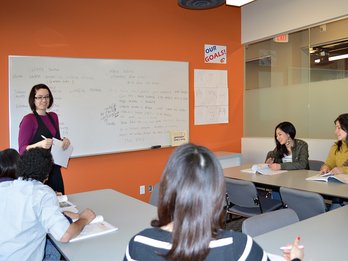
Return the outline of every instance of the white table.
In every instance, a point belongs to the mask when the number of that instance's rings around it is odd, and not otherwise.
[[[348,227],[347,223],[348,219],[348,206],[344,206],[344,207],[333,210],[302,221],[262,235],[255,237],[255,241],[267,252],[280,255],[282,253],[279,247],[284,246],[289,243],[292,243],[297,236],[301,237],[301,243],[305,248],[305,256],[304,260],[311,261],[331,260],[340,261],[340,260],[344,261],[348,260],[347,243]]]
[[[119,228],[117,231],[108,234],[70,243],[62,243],[54,241],[57,246],[66,259],[74,261],[103,260],[122,260],[128,243],[131,237],[143,229],[149,227],[152,219],[156,218],[157,214],[157,208],[151,205],[110,189],[100,190],[68,195],[68,200],[76,205],[80,211],[88,207],[95,211],[96,215],[102,215],[106,221]]]
[[[219,160],[222,167],[223,168],[227,168],[241,165],[241,155],[242,154],[238,153],[223,151],[217,151],[213,153],[215,154],[215,155],[218,159]]]
[[[254,174],[242,172],[240,171],[251,167],[251,165],[243,165],[236,167],[228,168],[224,169],[224,176],[227,178],[231,178],[243,180],[250,181],[254,183],[259,186],[274,188],[285,187],[314,192],[321,194],[329,198],[332,197],[338,197],[348,199],[348,184],[335,183],[331,182],[309,181],[304,180],[308,177],[315,175],[319,173],[318,171],[304,170],[293,170],[283,173],[270,176],[268,175]]]

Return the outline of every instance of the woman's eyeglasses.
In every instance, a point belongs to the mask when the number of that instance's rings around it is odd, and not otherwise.
[[[38,96],[34,98],[39,101],[45,100],[49,100],[50,98],[50,96]]]

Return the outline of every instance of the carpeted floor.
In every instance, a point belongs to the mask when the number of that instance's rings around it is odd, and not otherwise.
[[[242,229],[242,222],[247,218],[242,217],[238,217],[234,215],[232,220],[228,220],[226,223],[226,225],[225,229],[236,231],[242,232],[240,231],[242,231],[241,227]]]

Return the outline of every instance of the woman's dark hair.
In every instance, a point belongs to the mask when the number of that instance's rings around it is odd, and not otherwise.
[[[204,147],[191,144],[186,144],[177,148],[170,157],[163,173],[160,183],[158,207],[158,220],[152,220],[151,225],[155,227],[161,227],[173,222],[172,243],[172,247],[164,257],[170,260],[204,260],[209,252],[209,244],[212,239],[216,237],[218,230],[222,228],[224,215],[223,210],[225,194],[225,184],[223,172],[220,164],[214,154]]]
[[[6,177],[14,179],[16,179],[17,166],[20,159],[20,155],[19,154],[16,150],[10,148],[4,150],[0,152],[0,177]]]
[[[22,156],[22,160],[19,163],[17,169],[18,177],[22,177],[24,181],[25,180],[34,179],[43,182],[48,176],[51,170],[53,165],[53,161],[52,156],[49,150],[42,148],[34,148],[27,151],[26,150]]]
[[[342,130],[344,130],[347,134],[348,132],[348,113],[344,113],[346,114],[342,114],[337,117],[334,122],[336,124],[338,121],[340,125]],[[342,141],[340,140],[336,142],[337,146],[337,150],[336,152],[340,150],[342,145]],[[345,141],[346,143],[347,145],[348,143],[348,134]]]
[[[289,122],[285,121],[280,123],[275,127],[274,136],[276,144],[277,152],[280,157],[283,157],[284,153],[286,155],[288,155],[289,152],[288,151],[285,144],[281,145],[277,139],[277,134],[276,132],[278,128],[287,134],[292,138],[290,139],[294,139],[296,135],[296,130],[293,124]]]
[[[35,102],[35,98],[36,92],[40,89],[44,89],[48,90],[49,94],[49,103],[48,108],[51,108],[52,104],[53,106],[54,99],[52,94],[48,86],[44,84],[38,84],[33,86],[30,92],[28,100],[30,107],[33,112],[36,110]]]

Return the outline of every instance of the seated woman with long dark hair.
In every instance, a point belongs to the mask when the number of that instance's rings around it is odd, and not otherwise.
[[[308,145],[305,141],[295,138],[296,134],[296,130],[293,124],[289,122],[280,122],[275,128],[274,133],[274,137],[276,145],[275,149],[267,154],[265,163],[266,162],[272,170],[290,170],[309,169],[309,164],[308,157],[309,159]]]
[[[131,239],[127,248],[124,260],[178,260],[182,261],[191,260],[197,261],[204,260],[268,260],[267,255],[259,245],[249,236],[239,232],[223,230],[224,218],[225,181],[222,168],[218,160],[207,148],[191,144],[187,144],[177,148],[169,159],[161,179],[158,206],[158,218],[151,222],[152,228],[145,229]],[[297,257],[303,258],[302,250]]]

